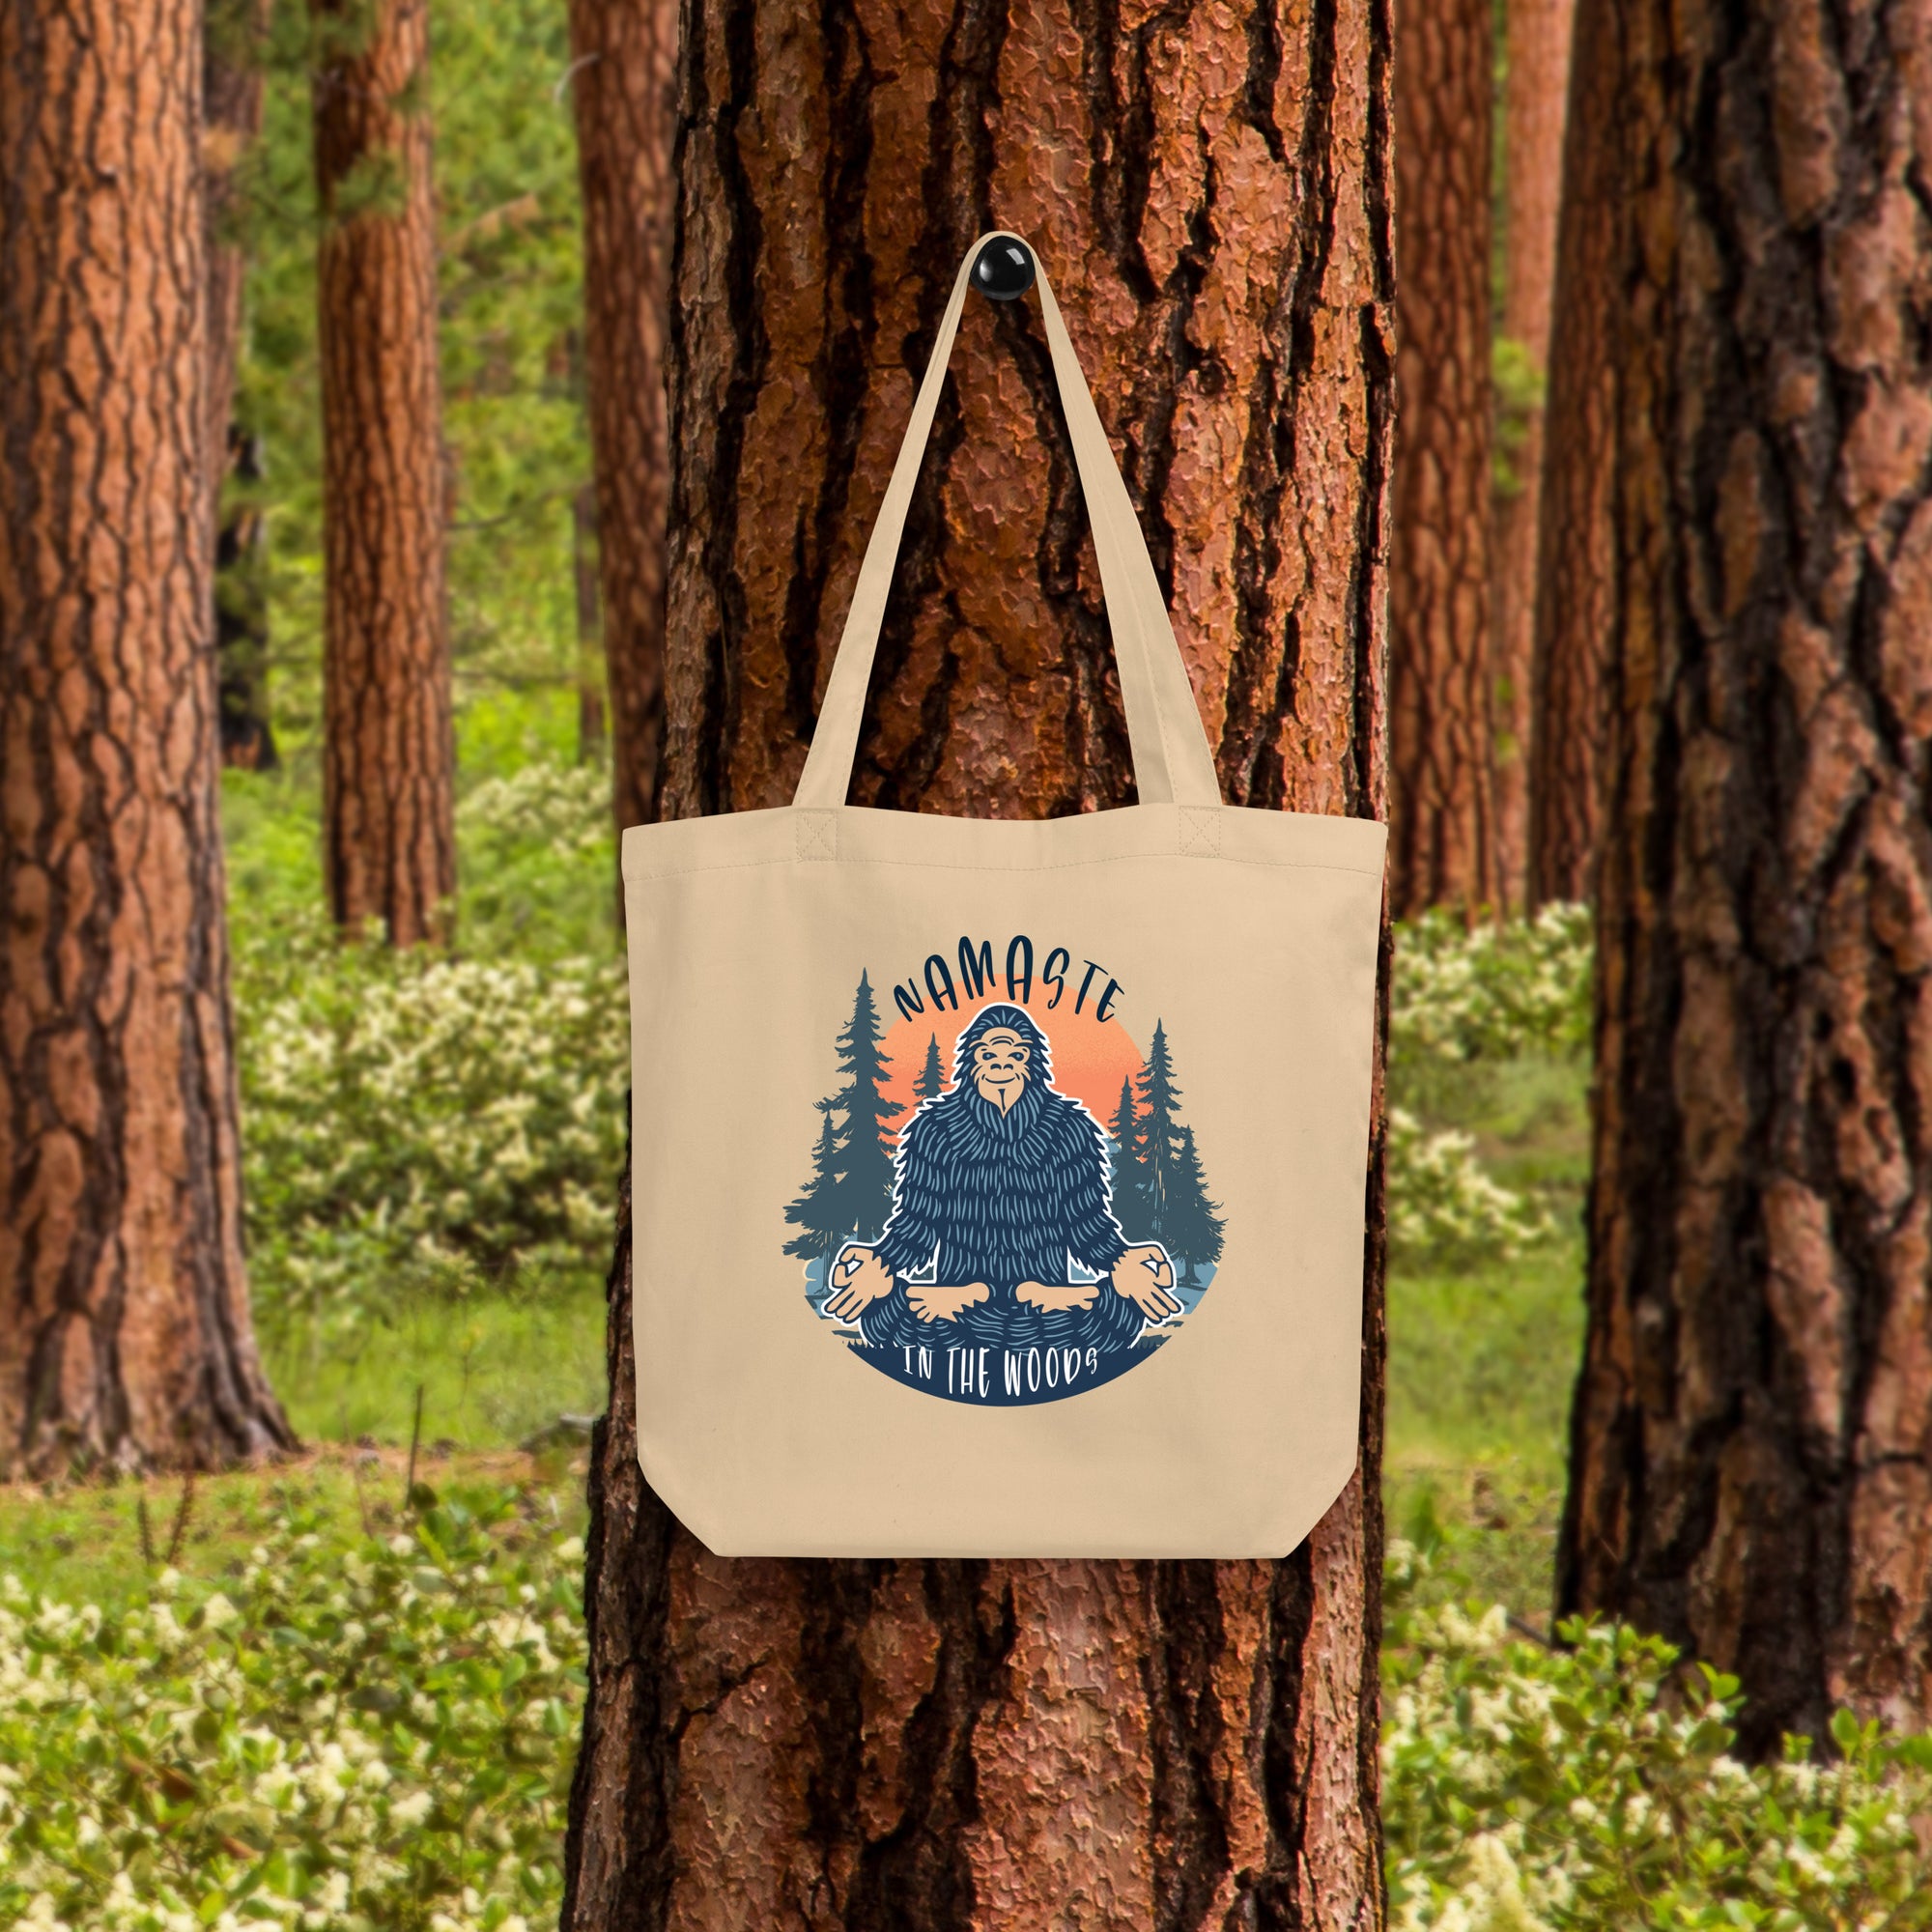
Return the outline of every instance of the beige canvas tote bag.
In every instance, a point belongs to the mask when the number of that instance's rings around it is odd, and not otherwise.
[[[639,1453],[645,1477],[696,1536],[720,1554],[1269,1557],[1293,1548],[1343,1488],[1355,1463],[1371,1050],[1385,829],[1375,822],[1223,807],[1208,745],[1137,521],[1043,272],[1036,286],[1094,534],[1141,803],[1054,822],[975,821],[844,805],[896,551],[979,247],[961,268],[866,556],[805,769],[792,806],[629,829],[623,837],[634,1032],[634,1265]]]

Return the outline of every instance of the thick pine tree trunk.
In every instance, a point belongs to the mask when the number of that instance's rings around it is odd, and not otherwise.
[[[196,0],[69,0],[0,9],[0,1479],[88,1466],[212,1465],[287,1446],[293,1438],[262,1374],[250,1326],[241,1235],[236,1097],[223,899],[208,518],[204,229],[197,136],[203,75]]]
[[[240,493],[220,510],[215,534],[216,632],[220,753],[225,766],[261,771],[275,769],[279,763],[269,700],[269,606],[266,578],[267,528],[261,503]],[[229,472],[243,491],[263,480],[260,441],[238,427],[231,427],[224,440],[230,450]]]
[[[201,153],[205,222],[205,251],[209,291],[206,320],[209,372],[204,449],[208,460],[211,510],[214,509],[231,464],[230,433],[239,350],[245,258],[237,234],[242,218],[237,173],[262,129],[268,10],[261,0],[206,0]]]
[[[1151,537],[1232,801],[1372,815],[1384,810],[1384,542],[1390,421],[1389,20],[1374,4],[1161,17],[1120,37],[1049,9],[836,10],[802,29],[795,10],[692,0],[679,70],[680,208],[671,315],[672,538],[661,804],[668,816],[784,804],[798,776],[863,548],[958,257],[977,232],[1003,223],[1038,240]],[[611,1280],[611,1409],[594,1444],[590,1685],[569,1838],[567,1927],[723,1925],[1036,1932],[1067,1924],[1370,1928],[1383,1923],[1377,1801],[1382,1218],[1378,1133],[1369,1178],[1360,1473],[1306,1545],[1280,1563],[721,1561],[696,1544],[641,1483],[635,1457],[627,1244]],[[1032,300],[1001,308],[970,302],[883,637],[853,795],[867,805],[1014,817],[1122,804],[1132,779],[1085,522]]]
[[[671,158],[678,0],[570,0],[570,29],[584,231],[584,344],[595,477],[599,582],[615,816],[619,828],[653,819],[664,725],[664,640],[668,459],[665,382],[672,205]]]
[[[315,161],[324,226],[318,267],[325,455],[326,676],[325,838],[327,890],[335,919],[353,929],[378,918],[399,947],[443,935],[456,884],[450,662],[444,578],[445,510],[437,326],[436,242],[427,84],[428,0],[311,0],[319,36],[313,89]]]
[[[1473,910],[1496,902],[1500,892],[1494,791],[1494,701],[1490,629],[1492,448],[1491,305],[1492,71],[1491,0],[1399,0],[1395,108],[1399,284],[1399,419],[1390,594],[1391,798],[1390,895],[1397,918],[1441,903]]]
[[[265,530],[260,507],[244,499],[223,504],[224,486],[231,477],[244,485],[261,480],[260,442],[236,423],[234,411],[246,261],[239,234],[242,219],[238,173],[261,133],[268,23],[265,0],[209,0],[205,32],[202,157],[208,297],[207,459],[210,517],[215,530],[215,551],[220,743],[223,763],[249,769],[271,769],[278,763],[267,698],[267,602],[261,571]]]
[[[1560,1572],[1564,1605],[1621,1611],[1743,1677],[1746,1743],[1765,1751],[1785,1727],[1820,1733],[1834,1703],[1920,1726],[1932,1705],[1932,852],[1926,781],[1932,756],[1932,375],[1925,270],[1932,233],[1920,187],[1932,174],[1932,38],[1907,10],[1878,12],[1850,38],[1823,11],[1767,0],[1711,13],[1649,0],[1623,11],[1624,51],[1613,124],[1634,244],[1617,263],[1616,549],[1624,575],[1612,649],[1613,777],[1603,816],[1599,1060],[1588,1333]]]
[[[573,563],[578,648],[578,755],[581,763],[593,763],[604,757],[608,741],[601,590],[597,550],[595,488],[586,482],[573,497]]]
[[[1541,385],[1548,366],[1565,114],[1574,0],[1507,0],[1506,18],[1507,73],[1503,99],[1504,267],[1499,329]],[[1492,628],[1495,710],[1495,813],[1498,881],[1504,903],[1523,906],[1528,892],[1529,785],[1539,513],[1544,443],[1544,409],[1540,397],[1522,412],[1508,458],[1511,484],[1494,495],[1492,536]]]
[[[1614,590],[1611,459],[1616,388],[1610,347],[1610,321],[1624,216],[1614,145],[1621,38],[1617,0],[1575,0],[1555,277],[1537,535],[1529,763],[1529,902],[1588,898],[1592,892],[1605,770],[1604,691]]]

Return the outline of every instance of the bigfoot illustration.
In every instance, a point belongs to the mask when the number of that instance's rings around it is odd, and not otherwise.
[[[980,1012],[958,1037],[952,1089],[922,1103],[898,1138],[891,1216],[876,1246],[847,1241],[832,1268],[829,1315],[858,1323],[868,1345],[999,1343],[1011,1347],[1055,1343],[1114,1351],[1136,1343],[1146,1323],[1160,1324],[1181,1312],[1168,1257],[1160,1245],[1127,1247],[1111,1208],[1106,1143],[1101,1127],[1083,1105],[1052,1089],[1048,1040],[1024,1010],[998,1004]],[[1096,1282],[1069,1283],[1069,1257],[1102,1278]]]

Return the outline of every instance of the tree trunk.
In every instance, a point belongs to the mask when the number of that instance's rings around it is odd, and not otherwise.
[[[1384,515],[1391,410],[1388,18],[1369,4],[1155,19],[1126,35],[1052,10],[834,10],[805,32],[794,10],[692,0],[679,71],[679,216],[669,373],[673,506],[661,806],[667,816],[783,805],[796,782],[862,552],[958,258],[976,233],[1002,222],[1038,239],[1141,510],[1233,801],[1371,815],[1385,805]],[[691,1923],[1017,1932],[1078,1923],[1372,1928],[1383,1923],[1378,1815],[1382,1216],[1378,1127],[1369,1179],[1361,1470],[1309,1542],[1281,1563],[722,1561],[703,1550],[642,1484],[635,1458],[627,1244],[611,1280],[611,1409],[594,1447],[590,1687],[568,1840],[566,1927]],[[882,640],[853,789],[866,805],[1014,817],[1118,805],[1133,795],[1126,741],[1080,499],[1033,299],[999,308],[970,302]]]
[[[222,762],[229,767],[262,771],[276,769],[279,763],[268,700],[269,606],[266,580],[267,530],[261,504],[242,495],[223,507],[216,526],[215,629],[218,673],[219,741]],[[245,488],[260,483],[263,474],[259,440],[232,425],[225,434],[230,472]]]
[[[601,761],[607,747],[606,676],[602,656],[603,632],[594,484],[584,484],[573,497],[573,562],[578,647],[578,753],[581,764]]]
[[[1520,908],[1528,895],[1529,786],[1539,511],[1544,441],[1544,392],[1549,356],[1561,166],[1574,0],[1507,0],[1507,76],[1504,94],[1504,268],[1499,334],[1510,350],[1516,394],[1506,399],[1502,422],[1507,481],[1496,488],[1492,504],[1492,561],[1495,726],[1495,812],[1498,884],[1504,903]]]
[[[290,1445],[293,1437],[260,1370],[250,1323],[241,1236],[236,1095],[223,902],[207,485],[206,282],[198,130],[202,78],[197,0],[72,0],[0,9],[0,1477],[97,1466],[212,1465]]]
[[[595,505],[614,808],[618,829],[653,819],[664,728],[664,639],[668,462],[665,384],[678,0],[570,0],[571,50],[584,229],[584,341],[596,493]]]
[[[246,260],[238,236],[242,213],[237,172],[261,132],[268,21],[265,0],[207,0],[201,142],[208,284],[207,331],[209,374],[204,449],[207,453],[211,514],[214,514],[233,453],[230,437]]]
[[[1489,627],[1492,424],[1491,307],[1492,75],[1491,0],[1398,0],[1395,118],[1399,268],[1399,422],[1391,575],[1390,895],[1397,918],[1445,903],[1472,912],[1498,899],[1491,642]]]
[[[1600,1019],[1588,1331],[1560,1570],[1563,1606],[1617,1610],[1744,1679],[1746,1746],[1766,1752],[1785,1728],[1821,1735],[1835,1704],[1916,1727],[1932,1718],[1932,849],[1925,781],[1932,764],[1932,365],[1925,324],[1932,234],[1921,187],[1932,175],[1932,30],[1910,9],[1872,14],[1853,36],[1817,7],[1761,0],[1711,14],[1649,0],[1627,10],[1613,122],[1633,245],[1617,260],[1615,534],[1624,583],[1612,629],[1612,755],[1600,876]]]
[[[377,918],[398,947],[443,935],[456,884],[450,663],[444,579],[445,512],[437,329],[436,242],[427,99],[428,0],[310,0],[320,40],[313,84],[315,159],[324,228],[317,266],[325,450],[325,838],[327,886],[334,918],[353,930]]]
[[[1616,389],[1609,328],[1624,216],[1615,163],[1617,84],[1621,39],[1616,0],[1577,0],[1569,84],[1537,537],[1529,771],[1529,897],[1532,904],[1590,897],[1602,811],[1600,789],[1605,770],[1604,691],[1614,590],[1611,465]]]
[[[260,442],[234,422],[234,408],[246,260],[239,236],[242,218],[238,172],[261,133],[268,20],[265,0],[208,0],[204,59],[204,104],[201,142],[208,286],[208,372],[206,442],[210,519],[214,529],[220,746],[223,764],[249,769],[273,769],[278,761],[268,706],[266,663],[268,604],[262,575],[265,527],[259,504],[244,500],[223,505],[224,485],[231,476],[246,485],[261,480]]]

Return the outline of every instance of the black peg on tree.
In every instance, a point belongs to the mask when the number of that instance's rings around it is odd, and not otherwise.
[[[1036,265],[1031,251],[1025,243],[1010,236],[1001,236],[989,241],[980,250],[975,262],[971,277],[974,287],[991,299],[1004,302],[1016,299],[1033,286],[1036,276]]]

